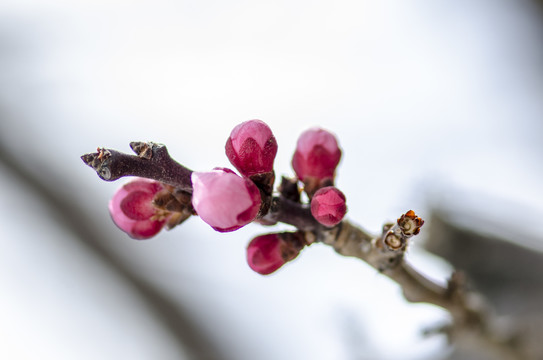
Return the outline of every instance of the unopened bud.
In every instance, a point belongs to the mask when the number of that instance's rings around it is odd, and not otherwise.
[[[238,125],[233,129],[226,143],[225,148],[227,157],[240,173],[247,176],[266,173],[273,171],[273,164],[278,148],[276,140],[267,124],[260,120],[249,120]]]
[[[335,226],[341,222],[347,211],[345,195],[338,189],[332,186],[328,186],[319,189],[313,196],[311,202],[311,212],[314,218],[320,223],[329,227]]]
[[[115,193],[109,204],[110,215],[117,226],[131,237],[135,239],[147,239],[156,235],[162,229],[171,213],[159,209],[152,205],[154,196],[163,189],[162,183],[156,181],[139,178],[124,185]]]
[[[413,210],[409,210],[409,211],[401,216],[397,221],[397,223],[401,230],[404,235],[407,236],[417,235],[420,231],[420,229],[424,223],[424,220],[417,216]]]
[[[329,178],[333,180],[335,170],[341,158],[341,151],[334,135],[326,130],[318,128],[312,128],[302,133],[298,139],[295,153],[292,159],[292,165],[295,172],[299,179],[304,181],[309,177],[321,180]]]
[[[193,172],[191,177],[193,186],[192,203],[195,210],[202,219],[216,230],[222,232],[234,231],[246,225],[255,219],[259,211],[261,203],[261,198],[259,190],[253,182],[247,178],[241,177],[237,175],[228,169],[216,169],[209,172]]]
[[[283,233],[273,233],[255,237],[249,244],[247,248],[247,260],[250,268],[259,274],[266,275],[273,273],[287,262],[292,260],[297,257],[300,251],[305,245],[302,234],[298,232],[293,233],[289,232]]]

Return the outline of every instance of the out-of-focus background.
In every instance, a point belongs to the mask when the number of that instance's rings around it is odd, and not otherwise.
[[[251,1],[3,0],[0,4],[0,294],[0,359],[340,359],[440,359],[452,352],[443,336],[423,337],[422,330],[447,321],[447,313],[432,306],[406,304],[398,287],[358,260],[341,257],[323,245],[313,245],[274,275],[264,277],[252,272],[245,263],[245,246],[254,235],[270,231],[253,224],[233,233],[219,234],[197,218],[147,241],[133,241],[113,225],[106,208],[110,197],[127,178],[115,183],[103,183],[78,157],[103,146],[129,152],[129,141],[153,141],[166,144],[172,156],[193,170],[229,165],[223,147],[231,128],[243,121],[259,117],[270,125],[279,143],[275,174],[291,176],[290,159],[299,133],[315,125],[335,132],[345,153],[338,170],[337,185],[346,194],[350,219],[375,232],[410,208],[428,220],[438,208],[465,226],[541,249],[541,220],[543,216],[543,11],[536,1],[515,1]],[[450,266],[416,247],[425,241],[424,228],[408,259],[440,282],[450,273]]]

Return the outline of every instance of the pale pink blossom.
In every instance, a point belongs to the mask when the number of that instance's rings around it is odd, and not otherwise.
[[[163,187],[160,182],[141,178],[138,178],[122,186],[114,195],[109,204],[109,211],[114,223],[131,237],[135,239],[147,239],[156,235],[163,227],[167,220],[167,215],[163,214],[159,214],[159,210],[151,204],[156,193],[163,189]]]
[[[228,169],[214,169],[213,171],[207,172],[193,172],[191,177],[193,189],[192,202],[194,208],[201,219],[218,231],[223,232],[233,231],[253,221],[259,212],[261,201],[260,192],[254,183],[247,178],[239,176]]]

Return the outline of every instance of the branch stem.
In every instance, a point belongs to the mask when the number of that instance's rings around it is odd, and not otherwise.
[[[181,165],[171,158],[165,146],[160,144],[135,142],[130,144],[138,156],[127,154],[110,149],[99,148],[97,152],[83,155],[81,158],[86,164],[94,169],[100,178],[106,181],[114,181],[122,177],[129,176],[134,176],[156,180],[173,186],[180,190],[192,193],[191,170]]]
[[[340,255],[357,257],[397,283],[401,288],[406,300],[413,303],[426,303],[438,306],[448,311],[453,319],[452,325],[447,328],[450,337],[459,337],[471,333],[471,340],[491,352],[498,354],[497,359],[517,360],[529,358],[515,342],[512,334],[504,334],[493,321],[489,306],[478,293],[471,292],[466,289],[464,277],[459,273],[454,273],[446,287],[425,276],[406,261],[403,255],[403,251],[395,254],[387,248],[376,246],[382,238],[374,237],[364,230],[344,219],[340,226],[321,233],[321,242],[332,246]]]

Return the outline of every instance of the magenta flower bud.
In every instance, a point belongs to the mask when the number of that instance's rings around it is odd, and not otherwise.
[[[282,255],[281,240],[277,234],[273,233],[259,236],[254,238],[249,244],[247,248],[247,259],[249,267],[256,272],[263,275],[267,275],[272,273],[278,269],[287,262]]]
[[[276,140],[267,124],[260,120],[250,120],[237,125],[232,131],[225,145],[226,154],[229,160],[242,175],[249,176],[265,173],[273,171],[273,164],[278,148]]]
[[[312,128],[302,133],[298,139],[295,153],[292,159],[292,166],[299,179],[303,181],[310,177],[316,178],[320,180],[329,178],[333,179],[335,170],[341,158],[341,151],[334,135],[326,130],[318,128]]]
[[[308,245],[305,240],[305,234],[299,231],[293,232],[273,233],[259,236],[253,239],[249,244],[247,248],[247,260],[251,269],[260,274],[267,275],[275,271],[287,262],[296,258],[304,246]]]
[[[338,189],[332,186],[324,187],[316,191],[311,200],[311,212],[314,218],[320,223],[328,227],[334,226],[340,223],[345,215],[347,210],[346,205],[346,199],[344,194]]]
[[[152,202],[156,193],[163,189],[162,183],[156,181],[140,178],[123,185],[114,195],[109,204],[109,208],[110,214],[115,224],[132,238],[141,240],[150,238],[156,235],[164,226],[168,218],[169,214],[153,206]]]
[[[213,171],[207,172],[193,172],[191,177],[193,189],[192,202],[194,208],[199,216],[208,224],[216,230],[222,232],[227,232],[236,230],[253,221],[256,217],[259,211],[261,203],[261,198],[259,190],[253,182],[247,178],[241,177],[228,169],[214,169]]]

